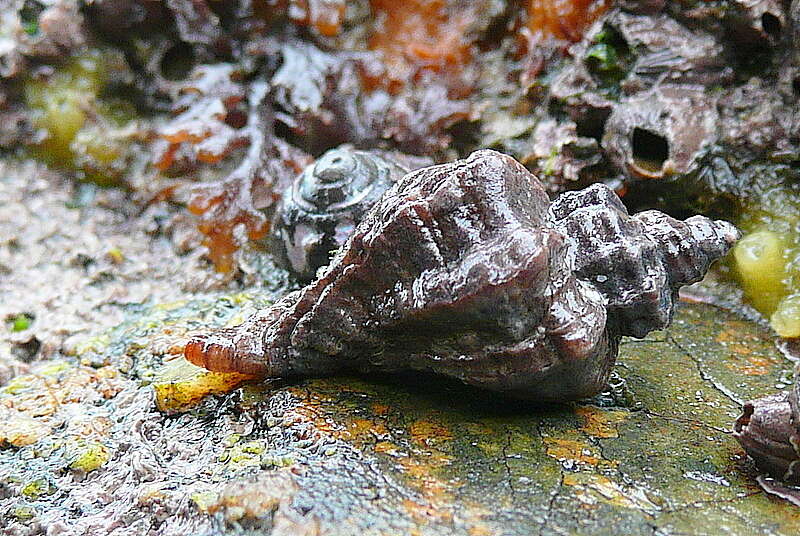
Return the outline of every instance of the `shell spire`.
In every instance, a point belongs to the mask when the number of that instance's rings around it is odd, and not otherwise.
[[[723,221],[714,221],[702,216],[694,216],[682,222],[653,209],[631,216],[614,192],[604,184],[595,184],[583,190],[563,194],[550,206],[550,217],[555,226],[571,239],[575,246],[574,268],[578,277],[592,283],[607,300],[610,322],[616,323],[621,334],[641,338],[651,331],[665,328],[671,320],[674,301],[679,287],[701,280],[713,261],[725,255],[739,237],[739,231],[732,225]]]
[[[737,235],[730,225],[701,218],[679,222],[659,213],[631,217],[614,193],[603,185],[564,195],[552,204],[536,177],[510,157],[484,149],[461,161],[420,169],[405,176],[377,201],[317,280],[247,320],[243,325],[194,338],[184,352],[191,362],[218,371],[237,371],[269,377],[303,377],[346,371],[377,371],[424,370],[457,378],[469,384],[540,402],[573,400],[595,394],[605,387],[623,334],[641,336],[670,322],[674,295],[680,285],[698,278],[713,260],[726,253]]]

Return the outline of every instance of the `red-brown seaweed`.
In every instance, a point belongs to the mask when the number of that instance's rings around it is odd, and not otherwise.
[[[590,396],[602,390],[612,369],[622,335],[644,336],[648,331],[665,327],[671,319],[673,301],[679,286],[699,280],[711,263],[726,253],[739,234],[730,224],[697,216],[682,222],[652,210],[631,217],[614,193],[603,185],[563,195],[551,204],[540,181],[512,158],[486,149],[472,154],[468,159],[418,170],[405,176],[379,200],[318,279],[269,308],[258,312],[238,327],[196,336],[184,349],[189,361],[216,371],[235,371],[266,377],[303,377],[346,371],[429,371],[454,377],[469,384],[540,402],[564,401]]]

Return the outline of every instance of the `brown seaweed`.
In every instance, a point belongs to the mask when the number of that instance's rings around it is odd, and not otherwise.
[[[446,149],[453,140],[449,128],[474,117],[472,103],[461,94],[466,91],[456,91],[449,88],[428,70],[419,75],[426,80],[396,94],[380,86],[380,81],[387,77],[386,66],[372,53],[326,53],[309,43],[295,42],[280,46],[281,65],[271,80],[278,111],[277,119],[282,122],[312,150],[317,147],[348,143],[363,147],[374,147],[385,141],[391,142],[393,147],[409,154],[429,155]]]
[[[571,400],[595,394],[606,385],[622,335],[644,336],[648,331],[665,327],[671,318],[673,302],[679,286],[699,280],[713,261],[726,253],[739,234],[732,225],[698,216],[682,222],[653,211],[630,216],[615,194],[603,185],[565,194],[551,204],[540,182],[512,158],[489,150],[475,152],[467,159],[409,173],[380,199],[318,279],[237,327],[195,336],[186,346],[185,355],[191,362],[216,371],[235,371],[266,377],[303,377],[346,371],[428,371],[454,377],[473,385],[540,402]]]

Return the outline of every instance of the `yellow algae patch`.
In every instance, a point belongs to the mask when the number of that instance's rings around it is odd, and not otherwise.
[[[760,376],[768,374],[771,370],[774,361],[766,357],[749,355],[748,354],[746,363],[728,363],[727,366],[732,370],[740,374],[750,376]]]
[[[596,466],[602,461],[596,449],[586,442],[572,439],[545,437],[544,440],[547,455],[560,461],[572,460],[585,465]]]
[[[8,446],[21,447],[33,444],[50,433],[51,427],[41,420],[30,417],[16,410],[7,408],[0,404],[0,447]]]
[[[441,508],[429,503],[423,503],[409,499],[405,499],[402,504],[405,509],[416,522],[420,524],[425,524],[431,522],[443,522],[448,523],[452,521],[453,517],[453,512],[449,509]]]
[[[388,455],[394,457],[398,457],[409,456],[400,447],[393,443],[388,441],[381,441],[376,444],[374,448],[375,452]]]
[[[444,424],[429,420],[417,420],[410,427],[410,432],[413,440],[418,444],[426,446],[432,446],[443,441],[448,441],[454,439],[451,432]]]
[[[17,377],[3,390],[0,399],[0,406],[16,409],[30,417],[43,417],[52,415],[63,405],[82,402],[89,395],[94,396],[99,393],[105,399],[113,398],[122,388],[122,383],[117,377],[119,372],[109,367],[94,368],[83,366],[71,367],[60,362],[46,364],[36,369],[33,373]]]
[[[24,496],[29,499],[35,500],[45,495],[49,495],[55,492],[55,488],[48,478],[37,478],[29,481],[20,489],[20,493]]]
[[[580,406],[574,411],[585,420],[580,429],[588,435],[597,438],[615,438],[619,437],[617,426],[628,418],[630,412],[618,410],[606,410],[592,406]]]
[[[207,395],[227,393],[247,381],[253,379],[250,375],[235,373],[225,373],[211,372],[196,366],[181,357],[168,363],[156,372],[153,382],[156,398],[156,404],[159,410],[167,413],[184,411],[195,405]]]
[[[577,497],[586,504],[595,504],[598,500],[615,506],[635,509],[652,515],[661,508],[649,497],[645,489],[637,486],[623,486],[602,475],[591,473],[580,472],[565,474],[563,480],[564,485],[578,488]]]
[[[333,402],[331,398],[315,393],[311,393],[296,387],[291,387],[286,390],[295,395],[298,400],[298,404],[284,413],[283,420],[279,423],[286,427],[296,423],[311,423],[316,431],[323,434],[327,434],[335,437],[339,437],[345,427],[333,419],[324,415],[325,410],[322,406],[326,403]]]
[[[438,505],[450,505],[453,501],[453,491],[461,484],[457,481],[445,480],[440,477],[440,472],[443,467],[451,465],[453,461],[452,457],[436,452],[425,452],[396,457],[399,465],[402,469],[407,484],[419,491],[427,503],[426,508],[432,508],[439,511]],[[452,512],[446,515],[451,516]],[[440,511],[437,516],[441,515]]]
[[[250,440],[252,441],[237,442],[223,452],[219,458],[219,462],[227,462],[224,471],[236,470],[249,467],[262,465],[262,455],[266,452],[267,448],[265,442],[258,440]]]
[[[373,412],[377,415],[384,416],[388,415],[390,408],[389,406],[384,404],[374,403],[373,405],[372,403],[372,408]]]
[[[716,341],[723,344],[730,343],[740,344],[744,341],[750,341],[757,342],[761,339],[748,333],[751,327],[748,323],[735,320],[729,320],[723,323],[723,327],[716,336]]]
[[[385,425],[379,421],[375,421],[368,419],[358,418],[347,422],[339,432],[335,435],[341,439],[362,444],[376,441],[378,438],[382,438],[388,436],[388,431]]]
[[[213,491],[208,490],[204,491],[199,491],[191,494],[190,497],[191,501],[195,504],[199,511],[205,513],[209,513],[209,508],[216,507],[219,503],[219,493]]]
[[[79,470],[87,473],[96,470],[109,461],[111,453],[108,447],[97,441],[86,441],[79,439],[67,444],[67,456],[70,461],[70,469]]]

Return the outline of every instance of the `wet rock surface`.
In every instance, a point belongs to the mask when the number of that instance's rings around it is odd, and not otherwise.
[[[67,533],[234,534],[257,528],[276,534],[378,534],[416,530],[423,534],[520,534],[541,533],[616,534],[622,525],[629,534],[696,534],[699,526],[728,524],[731,534],[794,534],[798,513],[786,502],[768,498],[752,480],[756,472],[726,428],[745,397],[768,390],[790,368],[759,329],[706,306],[681,306],[675,326],[644,341],[624,341],[618,370],[642,408],[583,403],[557,408],[539,409],[501,399],[457,384],[416,377],[332,378],[280,386],[248,385],[226,395],[211,397],[186,413],[168,417],[157,409],[156,383],[148,384],[145,364],[154,352],[135,343],[156,338],[166,317],[176,331],[202,317],[223,320],[237,314],[232,302],[208,300],[161,312],[150,311],[112,333],[110,349],[95,349],[111,358],[112,365],[96,369],[68,361],[35,369],[4,388],[0,401],[10,411],[50,425],[80,413],[83,417],[64,428],[55,426],[37,441],[2,449],[3,482],[7,491],[1,510],[9,534],[36,534],[55,526]],[[38,405],[54,397],[59,403],[50,416],[39,415]],[[126,356],[136,364],[129,372],[111,372]]]
[[[617,371],[635,402],[609,394],[575,404],[541,409],[449,382],[417,376],[342,377],[278,384],[246,383],[226,394],[210,395],[188,409],[174,393],[212,393],[219,385],[197,376],[179,356],[188,332],[202,326],[232,326],[285,294],[286,285],[254,286],[244,293],[231,287],[189,299],[193,292],[157,284],[161,292],[118,306],[121,323],[104,308],[87,307],[81,330],[59,332],[35,319],[27,329],[53,347],[24,365],[8,348],[19,333],[4,323],[0,359],[9,372],[0,386],[3,425],[0,429],[0,524],[3,534],[207,534],[452,534],[697,534],[725,527],[729,534],[796,534],[800,513],[786,501],[765,494],[755,481],[758,471],[734,439],[730,427],[745,401],[789,387],[792,366],[775,347],[768,331],[708,305],[680,304],[672,327],[640,341],[623,339]],[[72,315],[54,300],[66,288],[59,284],[41,284],[42,257],[54,255],[21,238],[17,249],[4,243],[5,263],[29,257],[27,288],[21,274],[15,276],[27,302],[53,303],[52,315]],[[62,218],[62,234],[83,226],[89,236],[102,236],[114,226],[90,224],[103,221],[102,203],[84,206],[80,222]],[[176,257],[149,254],[152,242],[145,248],[128,250],[125,262],[150,261],[150,269],[137,281],[147,281],[163,266],[176,266]],[[13,201],[30,183],[8,169],[2,178],[5,208],[20,206]],[[35,199],[61,205],[68,216],[63,187],[55,181],[40,184]],[[23,236],[29,222],[13,218],[3,221],[9,236]],[[105,284],[135,285],[137,277],[111,275]],[[127,236],[133,237],[150,218],[130,219]],[[262,267],[260,275],[281,282],[280,270]],[[72,300],[92,294],[77,289]]]

